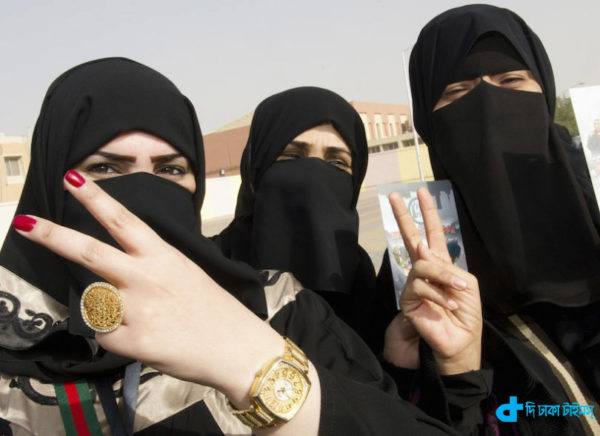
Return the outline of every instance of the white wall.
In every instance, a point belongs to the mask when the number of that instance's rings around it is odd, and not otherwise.
[[[5,203],[0,203],[0,247],[3,242],[6,234],[9,229],[12,222],[16,209],[18,202],[7,202]]]
[[[235,207],[238,193],[241,182],[240,175],[233,176],[210,178],[206,179],[206,193],[201,212],[202,221],[223,216],[233,215],[235,211]]]

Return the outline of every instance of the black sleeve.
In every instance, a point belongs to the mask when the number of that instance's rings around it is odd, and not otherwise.
[[[493,371],[487,369],[449,376],[441,376],[438,371],[432,351],[422,340],[419,347],[421,366],[418,370],[410,370],[394,366],[387,362],[383,362],[384,369],[391,375],[399,386],[400,395],[409,400],[431,416],[450,425],[461,434],[478,434],[484,423],[483,409],[491,394]]]
[[[384,253],[381,266],[376,278],[375,292],[371,314],[371,325],[373,330],[371,334],[371,343],[369,344],[376,353],[381,353],[383,349],[386,329],[394,318],[399,312],[397,305],[392,272],[388,250],[386,249]]]
[[[334,315],[330,307],[317,295],[310,291],[304,290],[296,295],[296,300],[287,304],[271,319],[271,325],[280,333],[289,337],[304,351],[315,366],[319,374],[322,394],[320,434],[361,435],[396,435],[400,433],[427,434],[454,434],[453,428],[429,416],[418,408],[398,396],[396,385],[388,374],[384,372],[376,357],[356,333]]]
[[[482,369],[482,370],[449,376],[441,376],[449,408],[449,412],[453,427],[462,434],[472,434],[477,431],[475,430],[484,424],[484,416],[482,410],[482,405],[488,398],[491,394],[493,374],[492,369]]]

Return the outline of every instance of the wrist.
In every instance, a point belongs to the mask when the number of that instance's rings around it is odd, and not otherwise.
[[[307,398],[310,391],[311,384],[309,376],[309,363],[303,351],[290,340],[286,338],[284,352],[267,363],[255,376],[249,392],[250,401],[247,407],[239,407],[229,401],[230,412],[236,416],[242,423],[255,429],[270,428],[288,422],[299,412]],[[245,402],[237,402],[242,405]]]
[[[224,379],[221,386],[217,387],[228,398],[232,405],[239,409],[246,409],[251,404],[250,393],[253,384],[258,374],[260,374],[263,368],[276,357],[283,355],[285,348],[285,343],[283,338],[279,335],[275,333],[274,337],[262,338],[260,347],[256,347],[256,342],[249,342],[253,347],[253,351],[247,350],[246,354],[231,358],[235,360],[229,373],[231,376]]]
[[[480,347],[476,348],[472,346],[472,349],[466,350],[455,356],[448,357],[440,355],[434,351],[434,356],[440,375],[453,375],[465,373],[472,371],[476,371],[481,369],[481,354]]]

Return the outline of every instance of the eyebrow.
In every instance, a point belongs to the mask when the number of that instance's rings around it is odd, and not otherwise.
[[[340,147],[332,146],[326,146],[325,149],[326,152],[341,152],[346,154],[352,157],[352,153],[349,151]],[[311,144],[307,142],[303,141],[293,140],[289,143],[291,145],[305,147],[309,147]]]
[[[152,163],[161,163],[168,162],[180,157],[184,157],[182,153],[173,153],[173,154],[154,156],[150,159]]]
[[[133,163],[135,163],[136,159],[136,157],[132,156],[122,155],[110,153],[102,151],[97,151],[93,154],[98,155],[99,155],[108,159],[116,161],[123,161]]]
[[[115,161],[122,161],[132,163],[136,163],[136,157],[134,156],[123,155],[105,152],[103,151],[98,151],[93,154],[99,155],[108,159]],[[173,153],[173,154],[154,156],[150,159],[152,163],[162,163],[170,161],[179,157],[183,157],[182,153]]]

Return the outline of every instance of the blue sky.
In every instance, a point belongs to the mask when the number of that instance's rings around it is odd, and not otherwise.
[[[298,85],[315,85],[330,88],[350,100],[407,103],[401,53],[412,46],[422,26],[441,11],[466,3],[448,0],[405,1],[393,0],[290,1],[280,0],[129,0],[90,1],[86,0],[50,0],[40,1],[0,0],[0,131],[8,135],[23,135],[34,126],[44,93],[53,79],[68,68],[91,59],[109,56],[125,56],[149,65],[169,77],[194,103],[204,133],[208,132],[251,111],[264,98],[273,93]],[[523,17],[542,39],[553,63],[559,94],[576,84],[600,85],[600,52],[598,32],[600,25],[600,2],[579,0],[552,3],[540,0],[510,1],[487,2],[509,8]]]

